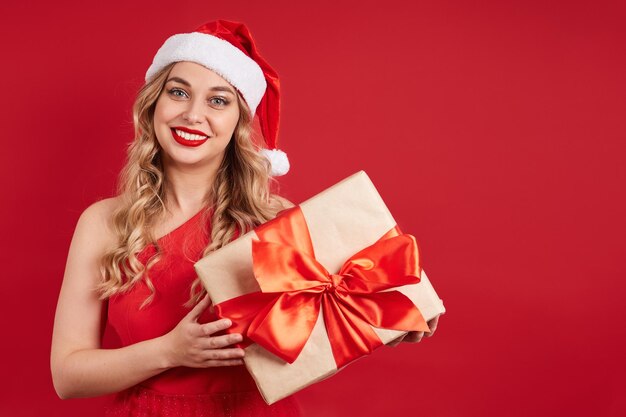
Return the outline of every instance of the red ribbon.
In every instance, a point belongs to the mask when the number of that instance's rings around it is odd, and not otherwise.
[[[408,331],[429,331],[427,324],[416,306],[400,291],[381,291],[396,287],[420,282],[420,271],[417,242],[413,236],[401,233],[396,225],[376,242],[348,259],[337,274],[331,274],[316,260],[306,221],[300,208],[296,206],[282,212],[280,216],[256,228],[255,231],[260,240],[252,240],[253,270],[261,291],[236,297],[213,306],[218,316],[231,318],[233,324],[226,332],[244,334],[244,341],[238,345],[244,347],[255,342],[289,363],[293,363],[304,347],[322,310],[326,328],[336,365],[340,368],[358,357],[368,354],[383,344],[371,327]]]

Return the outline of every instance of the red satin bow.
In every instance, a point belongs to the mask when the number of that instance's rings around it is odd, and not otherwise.
[[[413,236],[401,233],[396,226],[374,243],[348,259],[337,274],[331,274],[315,259],[313,247],[305,219],[300,208],[296,206],[281,213],[279,217],[258,227],[255,231],[260,240],[252,240],[253,270],[262,292],[249,293],[214,305],[217,316],[230,318],[233,324],[227,332],[244,334],[243,347],[255,342],[289,363],[293,363],[304,347],[322,310],[325,324],[334,357],[338,368],[359,357],[370,353],[383,344],[371,327],[409,331],[429,331],[427,324],[416,306],[400,291],[382,291],[396,287],[420,282],[420,271],[417,244]]]

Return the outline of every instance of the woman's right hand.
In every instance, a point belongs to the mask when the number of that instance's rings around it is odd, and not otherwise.
[[[224,348],[230,345],[242,341],[242,336],[238,333],[229,334],[212,337],[212,335],[231,326],[232,322],[228,319],[222,319],[215,321],[201,324],[197,322],[199,316],[211,303],[207,294],[178,324],[173,330],[163,336],[166,350],[167,362],[171,367],[182,366],[198,368],[239,365],[243,365],[244,350],[239,348]]]

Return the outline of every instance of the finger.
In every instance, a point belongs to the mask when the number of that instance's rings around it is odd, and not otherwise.
[[[205,351],[204,356],[205,360],[210,360],[223,359],[227,360],[234,359],[242,359],[245,355],[245,350],[238,348],[234,348],[230,349],[219,349],[209,350]]]
[[[431,337],[434,333],[437,328],[439,319],[439,315],[429,321],[428,324],[430,331],[431,332],[426,334],[427,337]]]
[[[229,319],[221,319],[216,321],[215,321],[198,326],[199,330],[198,336],[208,336],[215,333],[228,328],[232,325],[232,321]]]
[[[201,314],[206,308],[210,303],[210,299],[207,293],[206,296],[195,305],[192,310],[188,313],[186,317],[191,320],[196,321]]]
[[[406,342],[412,343],[416,343],[420,342],[424,335],[424,331],[412,331],[407,334],[407,335],[404,340]]]
[[[395,339],[387,344],[389,346],[394,347],[401,343],[404,338],[404,335],[400,337],[396,339]]]
[[[229,334],[213,337],[209,337],[201,344],[202,348],[207,349],[217,349],[237,343],[243,341],[242,335],[238,333]]]
[[[243,365],[244,361],[241,359],[235,359],[231,360],[209,360],[203,363],[207,367],[229,366],[232,366]]]

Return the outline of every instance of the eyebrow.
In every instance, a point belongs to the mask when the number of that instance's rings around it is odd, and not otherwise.
[[[220,91],[227,92],[233,95],[235,95],[234,91],[229,87],[225,86],[215,86],[208,89],[211,91]],[[174,81],[182,84],[188,87],[191,87],[191,84],[187,81],[179,77],[170,77],[166,82]]]

